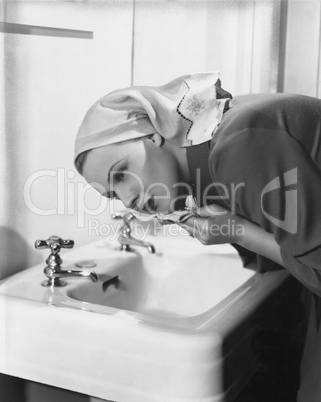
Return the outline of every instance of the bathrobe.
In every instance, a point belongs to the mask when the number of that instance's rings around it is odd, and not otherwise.
[[[308,329],[301,369],[301,384],[298,396],[298,402],[321,402],[321,396],[321,257],[321,100],[306,96],[281,94],[251,95],[234,97],[232,109],[226,111],[213,139],[208,143],[187,148],[187,155],[191,172],[194,176],[194,187],[198,205],[213,201],[258,225],[273,235],[280,247],[282,259],[287,270],[305,286],[309,320]],[[245,265],[255,260],[259,271],[279,268],[276,264],[239,246],[235,245]],[[206,189],[211,197],[204,201],[201,197]]]

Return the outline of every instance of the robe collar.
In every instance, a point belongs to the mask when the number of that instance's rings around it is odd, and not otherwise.
[[[192,181],[191,181],[193,196],[198,207],[204,206],[204,193],[210,184],[213,182],[210,174],[209,167],[209,160],[211,140],[206,142],[201,144],[186,148],[187,154],[187,158],[189,169],[190,174]],[[210,195],[217,195],[217,191],[215,189],[213,185],[207,193],[210,197]]]

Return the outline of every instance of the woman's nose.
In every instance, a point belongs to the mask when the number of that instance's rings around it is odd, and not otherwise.
[[[137,194],[122,194],[124,195],[119,195],[119,197],[126,208],[131,209],[135,209],[135,206],[136,208],[138,198],[139,198]]]

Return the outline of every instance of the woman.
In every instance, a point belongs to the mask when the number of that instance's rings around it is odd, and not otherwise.
[[[127,208],[156,215],[160,219],[168,218],[184,225],[191,234],[205,244],[232,243],[238,250],[245,264],[256,258],[259,270],[269,269],[276,264],[283,266],[303,284],[309,292],[310,322],[302,368],[302,384],[298,396],[298,402],[321,400],[321,355],[313,347],[321,341],[318,325],[320,315],[321,273],[321,101],[310,97],[280,94],[239,96],[232,100],[232,96],[221,88],[218,73],[182,76],[161,87],[134,87],[115,91],[96,102],[88,112],[80,128],[76,141],[75,164],[78,170],[103,196],[119,198]],[[191,211],[166,215],[181,209],[185,198],[192,193],[198,206]],[[220,230],[232,226],[238,230]]]

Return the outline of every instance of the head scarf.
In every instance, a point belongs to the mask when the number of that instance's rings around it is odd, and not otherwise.
[[[219,72],[213,72],[181,76],[163,86],[156,87],[148,86],[135,86],[114,91],[98,100],[88,111],[81,124],[75,143],[75,158],[84,151],[103,146],[109,145],[158,133],[165,139],[180,147],[186,147],[206,142],[212,138],[223,116],[223,112],[232,106],[231,101],[232,95],[221,88],[219,76]]]

